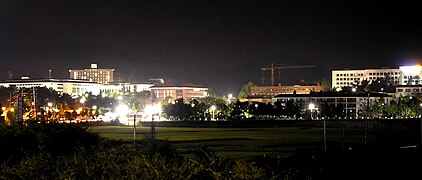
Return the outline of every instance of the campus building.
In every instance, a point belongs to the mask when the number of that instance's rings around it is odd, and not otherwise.
[[[161,85],[157,85],[150,87],[151,91],[152,98],[159,101],[164,99],[169,98],[173,100],[180,99],[180,98],[187,99],[202,98],[207,96],[208,94],[208,88],[206,87],[194,85],[171,85],[163,84]]]
[[[98,69],[97,64],[91,64],[91,68],[89,69],[75,70],[69,70],[70,75],[70,79],[81,80],[86,80],[99,83],[102,84],[107,84],[114,81],[114,69]]]
[[[400,81],[400,69],[380,68],[382,69],[371,69],[351,70],[347,69],[343,70],[333,70],[332,73],[332,88],[351,87],[358,85],[361,81],[366,80],[370,82],[378,79],[381,78],[389,77],[389,82],[393,84],[394,85],[399,85]]]
[[[293,101],[297,105],[308,109],[309,104],[313,104],[316,112],[325,106],[326,109],[328,107],[338,109],[346,117],[360,117],[367,116],[368,107],[372,107],[374,103],[383,99],[385,106],[388,106],[392,100],[392,96],[386,94],[380,93],[354,93],[332,92],[313,92],[309,94],[280,94],[272,98],[272,103],[275,104],[276,102],[280,103],[285,106],[288,101]]]
[[[7,80],[4,82],[0,82],[0,86],[9,87],[24,88],[43,87],[50,88],[56,91],[61,94],[66,93],[72,96],[76,96],[81,95],[87,92],[91,92],[94,96],[100,94],[101,88],[101,84],[89,81],[84,80],[62,79],[18,79],[14,80]]]

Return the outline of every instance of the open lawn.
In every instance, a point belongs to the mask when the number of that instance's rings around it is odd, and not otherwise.
[[[298,153],[318,151],[323,151],[324,147],[323,128],[300,128],[292,127],[258,128],[193,128],[171,127],[156,127],[156,139],[161,140],[167,140],[175,144],[178,150],[182,153],[188,155],[195,147],[204,146],[218,153],[224,157],[235,158],[249,158],[255,156],[267,156],[284,158]],[[368,128],[367,145],[386,144],[397,147],[416,144],[420,143],[420,135],[419,130],[398,128],[392,129],[384,129]],[[365,133],[364,128],[346,128],[343,135],[343,128],[327,128],[327,151],[338,151],[362,147]],[[133,127],[127,126],[93,126],[89,129],[94,132],[98,132],[103,137],[108,139],[128,141],[133,141]],[[149,127],[138,127],[136,130],[136,141],[140,141],[151,132]]]

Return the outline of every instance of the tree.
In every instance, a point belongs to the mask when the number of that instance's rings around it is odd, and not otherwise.
[[[239,93],[238,97],[241,98],[245,98],[251,95],[252,95],[251,92],[251,87],[255,87],[256,86],[253,82],[249,81],[248,83],[244,84],[240,92]]]

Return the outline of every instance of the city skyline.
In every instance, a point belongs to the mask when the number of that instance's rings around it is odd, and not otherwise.
[[[238,93],[242,85],[249,81],[261,84],[261,68],[276,63],[293,65],[314,64],[317,68],[307,69],[283,70],[279,82],[286,85],[297,83],[302,79],[313,81],[323,78],[330,79],[331,69],[395,67],[419,63],[421,43],[421,22],[417,20],[418,6],[409,3],[377,2],[363,1],[329,2],[229,1],[157,1],[149,2],[127,1],[45,1],[41,3],[16,0],[2,3],[0,10],[0,20],[3,22],[0,29],[0,59],[8,64],[0,67],[0,80],[7,79],[9,70],[13,73],[15,78],[26,75],[33,77],[47,77],[50,69],[54,78],[67,78],[69,69],[83,69],[96,62],[100,68],[116,68],[116,77],[158,77],[203,85],[217,90],[219,94],[228,93]],[[266,83],[270,75],[266,72]]]

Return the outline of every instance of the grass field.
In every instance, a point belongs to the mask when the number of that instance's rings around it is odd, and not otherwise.
[[[235,158],[247,158],[264,155],[272,157],[279,157],[281,158],[304,152],[323,151],[324,143],[323,128],[219,128],[206,128],[156,127],[156,139],[161,140],[167,140],[175,144],[180,153],[189,154],[195,147],[204,146],[218,153],[224,157]],[[401,146],[416,144],[420,141],[420,135],[419,130],[405,129],[370,129],[368,130],[367,141],[367,145],[382,144],[387,144]],[[343,149],[358,147],[363,145],[365,132],[363,128],[346,128],[343,135],[343,128],[327,128],[327,151],[340,151]],[[103,137],[109,139],[127,141],[133,141],[133,127],[125,126],[93,126],[89,128],[94,132],[98,132]],[[140,141],[151,132],[149,127],[140,127],[136,129],[136,139]]]

